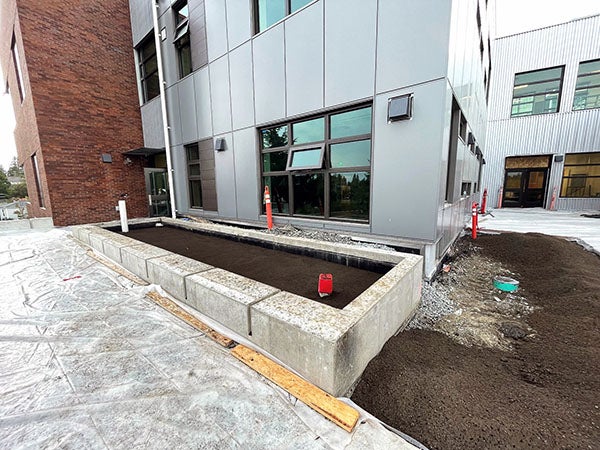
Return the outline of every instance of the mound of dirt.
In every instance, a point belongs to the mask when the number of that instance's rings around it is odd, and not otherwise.
[[[453,312],[400,334],[389,341],[381,352],[368,366],[352,397],[355,402],[384,421],[417,439],[432,449],[499,448],[596,448],[600,439],[600,378],[598,374],[600,361],[600,258],[572,242],[544,235],[506,233],[498,235],[481,235],[474,244],[465,238],[446,278],[442,277],[438,283],[451,301]],[[520,289],[513,299],[490,287],[494,275],[508,275],[520,281]]]

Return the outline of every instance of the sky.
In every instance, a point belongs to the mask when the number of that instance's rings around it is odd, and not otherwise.
[[[496,16],[495,20],[496,38],[547,26],[565,22],[573,19],[600,13],[600,0],[496,0]],[[0,92],[0,165],[7,169],[12,159],[16,154],[13,135],[14,125],[14,119],[10,97],[4,93],[2,88]],[[0,74],[0,87],[5,86],[1,72]]]

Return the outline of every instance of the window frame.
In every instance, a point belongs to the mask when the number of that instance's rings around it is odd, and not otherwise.
[[[293,14],[315,2],[317,0],[311,0],[305,5],[294,11],[291,11],[291,4],[293,0],[281,0],[285,2],[285,12],[283,16],[277,21],[261,30],[260,25],[259,0],[253,0],[252,4],[253,6],[254,35],[261,33],[275,25],[290,15]]]
[[[579,73],[581,69],[582,64],[584,64],[596,62],[600,63],[600,59],[592,59],[594,60],[581,61],[579,62],[575,88],[572,109],[574,111],[580,111],[600,108],[600,106],[577,108],[575,108],[575,98],[578,91],[586,90],[596,88],[600,89],[600,83],[582,88],[577,88],[577,84],[581,78],[590,77],[595,75],[600,77],[600,73],[591,73],[581,74]]]
[[[16,75],[17,85],[20,101],[22,105],[25,98],[25,87],[19,54],[16,38],[14,31],[13,32],[11,42],[11,55],[15,69]]]
[[[186,161],[186,172],[188,184],[189,208],[192,209],[203,210],[204,208],[202,193],[201,160],[200,153],[200,147],[198,142],[195,142],[184,145],[184,149]],[[193,205],[192,202],[193,195],[192,197],[191,181],[198,181],[200,184],[200,205]],[[191,147],[195,147],[198,154],[198,159],[190,160],[188,151]],[[198,175],[192,175],[190,171],[190,166],[198,166]]]
[[[325,143],[318,145],[310,144],[299,146],[291,146],[288,150],[288,155],[286,167],[286,171],[296,171],[315,170],[320,169],[323,167],[325,148]],[[319,159],[319,163],[314,165],[302,166],[294,167],[292,165],[294,153],[299,152],[310,150],[317,150],[317,148],[320,152]],[[315,142],[315,144],[318,144],[320,141]]]
[[[187,0],[183,0],[172,5],[172,9],[174,22],[175,31],[173,40],[173,44],[175,47],[178,63],[178,72],[179,80],[189,75],[193,72],[193,68],[191,46],[191,37],[189,23],[189,4]],[[185,70],[183,63],[184,60],[183,53],[187,49],[189,60],[189,72]],[[188,7],[188,16],[180,21],[178,19],[178,14],[184,7]]]
[[[564,184],[567,179],[581,179],[585,177],[585,179],[590,178],[596,178],[600,179],[600,175],[589,175],[585,174],[565,175],[566,168],[571,167],[583,167],[600,166],[600,162],[596,163],[592,163],[580,164],[581,163],[569,164],[567,162],[567,157],[573,155],[587,155],[598,154],[600,157],[600,152],[579,152],[575,153],[567,153],[565,156],[565,161],[563,164],[563,169],[561,179],[561,185],[559,193],[559,198],[572,199],[581,198],[592,199],[599,198],[594,196],[577,196],[571,195],[563,196],[563,192]]]
[[[314,115],[302,117],[282,123],[277,123],[257,128],[257,132],[259,159],[259,184],[263,193],[265,185],[264,181],[265,177],[274,177],[283,176],[287,177],[288,191],[288,213],[272,213],[277,216],[307,218],[322,220],[339,221],[365,224],[370,223],[371,207],[371,181],[373,149],[372,135],[373,131],[373,103],[369,102],[351,106],[343,109],[333,110]],[[369,174],[369,209],[367,219],[356,219],[344,217],[331,217],[331,175],[338,173],[351,173],[353,172],[365,172]],[[318,216],[295,213],[294,194],[294,176],[306,175],[323,174],[324,215]],[[365,108],[371,108],[370,133],[330,139],[330,125],[331,117],[335,115]],[[363,166],[331,167],[331,145],[369,140],[369,166]],[[293,145],[292,124],[324,117],[324,140],[315,142]],[[291,157],[294,152],[303,150],[321,148],[320,165],[298,168],[290,168]],[[262,131],[281,127],[286,127],[287,137],[287,144],[276,147],[263,148]],[[264,171],[263,155],[278,152],[287,152],[286,170],[270,171]]]
[[[544,68],[515,73],[513,80],[513,91],[510,117],[513,118],[526,117],[536,115],[551,114],[560,112],[560,106],[562,98],[563,85],[565,72],[565,65],[558,65]],[[555,81],[559,81],[558,92],[549,91],[532,95],[519,95],[515,96],[515,88],[524,84],[517,85],[516,82],[517,76],[552,70],[554,69],[561,69],[561,73],[560,78],[545,79],[540,81],[525,83],[525,85],[540,84]],[[554,93],[558,93],[556,109],[557,110],[553,111],[534,113],[532,107],[532,112],[527,114],[521,114],[515,115],[512,110],[514,106],[514,102],[516,98],[536,97],[538,95],[545,95],[552,94]]]
[[[142,96],[142,100],[144,104],[157,97],[160,95],[160,79],[158,82],[158,94],[150,98],[148,96],[147,80],[153,75],[158,73],[158,61],[154,33],[150,32],[136,47],[136,50],[139,80],[140,84],[140,89]],[[147,74],[145,72],[144,65],[153,58],[156,58],[156,69]],[[142,57],[144,47],[154,42],[154,51],[152,54]]]

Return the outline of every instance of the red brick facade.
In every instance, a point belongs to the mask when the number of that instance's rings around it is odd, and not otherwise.
[[[2,27],[0,61],[10,87],[17,123],[15,134],[19,162],[24,164],[33,217],[52,216],[57,226],[119,219],[115,207],[121,193],[128,193],[128,210],[130,217],[142,217],[148,214],[142,160],[132,156],[132,164],[125,165],[122,152],[142,146],[143,140],[133,56],[128,1],[110,0],[99,2],[82,2],[78,0],[46,0],[41,8],[38,0],[15,0],[2,1]],[[25,97],[21,105],[10,47],[13,28],[19,50],[24,81]],[[32,154],[37,155],[46,209],[40,209],[32,161]],[[112,155],[112,163],[102,163],[102,154]]]

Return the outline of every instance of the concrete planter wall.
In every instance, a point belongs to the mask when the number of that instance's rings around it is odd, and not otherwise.
[[[162,218],[163,223],[188,229],[214,234],[228,234],[250,239],[261,240],[274,247],[283,246],[305,252],[325,253],[334,258],[350,258],[394,264],[393,268],[343,309],[337,309],[164,250],[106,230],[98,226],[86,225],[72,228],[75,237],[145,280],[159,285],[176,298],[241,335],[245,336],[258,347],[278,358],[308,380],[335,396],[345,395],[358,379],[371,359],[377,355],[387,340],[402,328],[411,317],[419,304],[423,261],[421,256],[341,244],[266,234],[259,231],[242,229],[217,224],[201,223]]]

